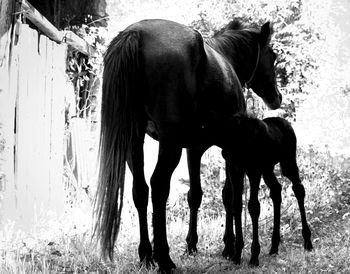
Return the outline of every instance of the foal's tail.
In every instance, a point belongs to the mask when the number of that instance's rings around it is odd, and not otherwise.
[[[104,56],[104,64],[102,94],[101,121],[99,152],[99,170],[98,185],[94,207],[95,211],[96,223],[94,229],[94,235],[100,240],[103,257],[113,259],[113,249],[120,227],[124,188],[125,176],[126,160],[131,138],[137,124],[136,115],[136,105],[138,100],[136,92],[139,79],[139,72],[140,64],[139,51],[141,40],[141,36],[139,32],[135,31],[124,31],[112,40]]]

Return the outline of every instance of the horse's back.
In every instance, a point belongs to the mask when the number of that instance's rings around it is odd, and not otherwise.
[[[128,27],[125,31],[136,31],[140,32],[142,37],[141,48],[144,75],[142,88],[145,95],[145,105],[147,114],[154,123],[160,127],[165,123],[177,124],[188,123],[191,118],[195,116],[196,108],[196,94],[198,90],[198,80],[200,72],[199,63],[205,59],[202,36],[190,28],[178,23],[166,20],[156,19],[151,20],[143,20]]]
[[[268,126],[269,132],[274,136],[271,138],[283,137],[291,139],[296,139],[296,136],[293,128],[290,123],[290,122],[285,119],[278,117],[268,117],[270,118],[266,118],[262,121]]]
[[[199,32],[181,24],[167,20],[153,19],[138,22],[128,27],[124,32],[139,32],[141,37],[140,48],[142,67],[141,86],[147,119],[153,125],[147,129],[150,136],[172,136],[184,144],[194,142],[200,132],[202,125],[209,121],[214,121],[246,109],[238,78],[232,66],[224,56],[206,44]]]
[[[289,159],[295,159],[296,155],[297,140],[296,135],[292,126],[288,121],[282,118],[278,117],[271,117],[263,120],[263,122],[267,125],[269,138],[272,142],[274,147],[279,150],[278,152],[280,160],[284,158]]]

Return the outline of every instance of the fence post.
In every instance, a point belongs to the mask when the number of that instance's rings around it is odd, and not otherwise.
[[[12,40],[11,36],[13,25],[13,16],[15,5],[14,1],[10,0],[2,0],[0,3],[0,228],[1,228],[6,218],[5,213],[11,214],[13,212],[15,205],[15,199],[9,199],[9,196],[14,195],[14,132],[15,110],[15,99],[16,93],[12,86],[10,86],[11,79],[16,77],[10,69],[11,65],[10,51]],[[14,61],[14,66],[17,66]]]

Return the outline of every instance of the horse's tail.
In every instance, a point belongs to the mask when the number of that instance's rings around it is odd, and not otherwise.
[[[139,51],[141,40],[141,34],[136,31],[124,31],[112,40],[104,56],[104,64],[102,94],[101,119],[100,141],[99,148],[99,170],[98,185],[95,202],[95,212],[96,222],[94,230],[94,234],[100,241],[104,259],[108,256],[112,261],[114,245],[117,238],[120,226],[122,209],[125,177],[126,160],[131,138],[137,123],[136,117],[137,91],[137,84],[140,80],[139,77],[140,57]]]

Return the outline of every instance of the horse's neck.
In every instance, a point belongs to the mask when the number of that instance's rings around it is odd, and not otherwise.
[[[233,67],[239,79],[242,86],[250,79],[252,75],[257,63],[258,53],[257,54],[258,48],[258,43],[256,46],[256,50],[252,45],[247,45],[243,42],[242,42],[237,39],[233,42],[227,42],[223,43],[220,39],[211,39],[208,43],[211,47],[225,57]]]
[[[242,86],[250,80],[256,65],[257,61],[257,55],[254,50],[253,50],[249,47],[244,47],[246,48],[240,47],[236,52],[232,53],[233,59],[232,57],[233,66],[241,83]]]

